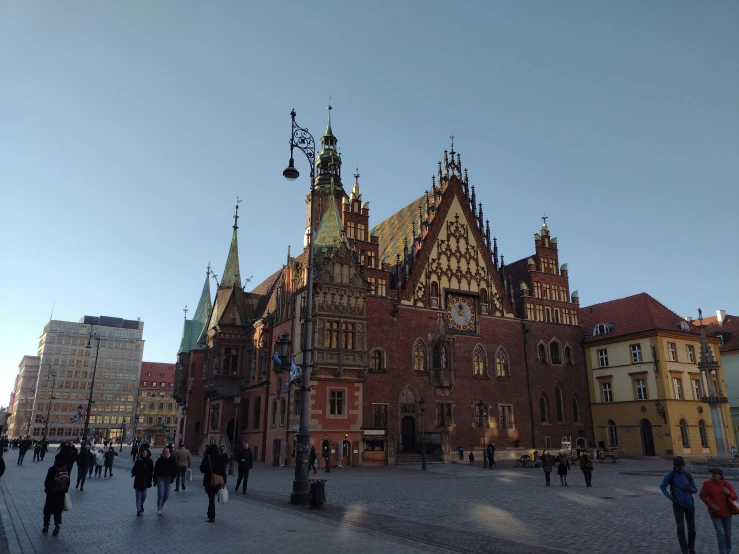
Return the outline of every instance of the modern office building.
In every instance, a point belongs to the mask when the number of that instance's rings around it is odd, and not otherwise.
[[[86,316],[78,322],[52,320],[45,326],[39,342],[36,373],[31,400],[31,437],[47,436],[48,440],[77,439],[82,436],[91,392],[89,435],[98,441],[132,436],[139,378],[144,346],[142,321],[103,316]],[[22,364],[18,387],[21,398],[15,402],[28,401],[23,392],[27,387]],[[26,371],[31,376],[30,359]],[[12,427],[11,436],[17,431]]]
[[[11,416],[8,420],[8,438],[21,438],[26,436],[33,427],[33,418],[34,392],[38,378],[40,360],[38,356],[24,355],[20,363],[14,389],[11,395],[11,402],[9,410]]]

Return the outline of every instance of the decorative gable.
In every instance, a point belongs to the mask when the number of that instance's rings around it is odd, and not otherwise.
[[[461,203],[453,189],[448,188],[446,193],[453,195],[444,219],[437,218],[433,221],[429,236],[433,236],[433,227],[438,227],[438,234],[433,243],[425,243],[423,248],[428,254],[419,258],[417,280],[412,280],[413,292],[404,299],[403,304],[439,308],[444,308],[444,290],[464,291],[480,296],[480,312],[497,315],[504,315],[504,306],[496,280],[496,275],[483,241],[478,240],[475,231],[475,225],[468,220],[469,209]]]

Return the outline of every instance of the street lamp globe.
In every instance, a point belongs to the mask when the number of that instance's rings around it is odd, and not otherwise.
[[[296,180],[300,176],[299,171],[295,168],[294,163],[294,158],[291,157],[289,161],[288,167],[283,171],[283,175],[287,180],[292,181]]]

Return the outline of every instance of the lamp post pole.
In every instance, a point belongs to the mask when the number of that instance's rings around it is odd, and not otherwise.
[[[52,387],[48,405],[46,420],[44,432],[44,437],[48,437],[48,428],[50,416],[51,406],[54,399],[54,393],[56,373],[50,366],[49,373],[47,377],[47,382],[49,381],[49,377],[52,377]]]
[[[101,339],[99,331],[94,331],[91,325],[86,349],[91,349],[91,339],[96,339],[96,351],[90,390],[87,407],[83,435],[83,440],[87,441],[87,436],[89,428],[89,423],[93,398],[96,370],[99,352],[100,342]]]
[[[124,415],[121,427],[120,445],[119,452],[123,453],[122,452],[122,449],[123,443],[125,436],[125,429],[126,419]]]
[[[234,395],[233,399],[235,407],[234,418],[234,423],[232,429],[232,438],[230,453],[229,464],[229,468],[228,472],[230,476],[234,474],[234,454],[236,446],[236,430],[238,418],[238,408],[241,398],[241,390],[238,394]]]
[[[423,398],[419,400],[419,409],[421,420],[421,428],[422,450],[422,470],[425,471],[427,470],[426,462],[425,433],[424,417],[426,401]]]
[[[282,172],[285,178],[292,181],[299,177],[299,172],[294,166],[293,152],[296,147],[302,151],[308,160],[310,167],[310,213],[308,249],[308,255],[305,323],[303,340],[302,377],[300,385],[301,399],[299,428],[296,436],[296,461],[294,482],[290,500],[292,504],[307,504],[309,495],[308,462],[310,443],[310,434],[308,426],[309,408],[310,375],[312,359],[313,295],[313,224],[315,172],[315,140],[308,130],[297,125],[295,119],[296,113],[293,109],[290,114],[292,123],[291,130],[289,167]]]
[[[488,463],[486,449],[485,441],[484,420],[484,415],[485,405],[482,399],[478,403],[479,420],[480,430],[481,428],[482,442],[483,469],[488,468]]]

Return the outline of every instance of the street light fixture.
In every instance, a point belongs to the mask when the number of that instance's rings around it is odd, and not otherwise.
[[[53,378],[51,392],[49,400],[46,418],[46,422],[44,432],[44,441],[48,435],[48,428],[52,403],[55,398],[54,396],[55,381],[56,377],[56,373],[50,366],[49,372],[46,378],[47,384],[51,377]]]
[[[308,464],[308,459],[310,444],[310,434],[308,426],[309,409],[310,374],[312,359],[313,313],[313,227],[314,221],[313,217],[315,182],[315,140],[308,130],[297,125],[295,119],[296,113],[293,109],[290,114],[292,123],[290,145],[290,159],[288,168],[283,171],[284,178],[292,182],[300,176],[294,165],[293,153],[295,148],[301,150],[308,160],[310,169],[310,211],[308,251],[306,311],[304,321],[302,366],[301,370],[302,378],[300,385],[301,399],[299,427],[296,437],[296,453],[295,476],[290,500],[292,504],[307,504],[309,495]]]
[[[234,423],[232,427],[232,438],[230,455],[229,464],[229,475],[234,475],[234,453],[236,446],[236,428],[238,424],[238,407],[241,400],[241,391],[240,391],[232,397],[235,405]]]
[[[479,416],[479,425],[481,430],[482,438],[482,449],[483,465],[483,469],[488,468],[488,462],[486,452],[484,424],[485,402],[481,399],[477,404]]]
[[[119,452],[122,452],[123,443],[125,435],[125,431],[126,419],[123,415],[121,429],[120,443],[120,447]]]
[[[276,349],[278,356],[280,359],[281,370],[288,368],[289,370],[289,362],[291,351],[291,342],[286,331],[276,342]]]
[[[419,401],[419,407],[421,422],[421,428],[422,450],[422,470],[425,471],[427,470],[426,461],[425,434],[424,421],[424,415],[426,403],[422,397]]]
[[[83,436],[86,443],[87,441],[91,409],[93,401],[93,397],[97,363],[99,355],[99,351],[101,339],[101,335],[99,330],[95,330],[91,325],[86,346],[85,349],[92,349],[91,340],[96,339],[96,350],[89,396],[88,400]]]

